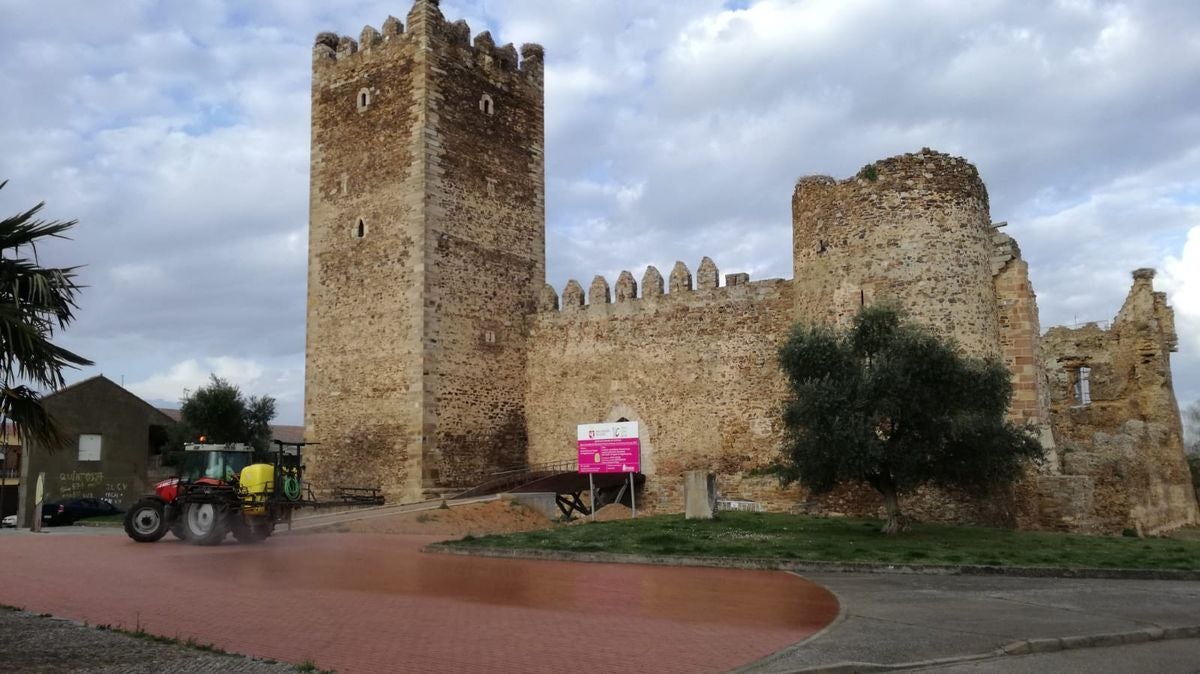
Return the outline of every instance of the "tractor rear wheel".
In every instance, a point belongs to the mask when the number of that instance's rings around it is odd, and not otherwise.
[[[228,532],[227,512],[223,505],[214,503],[187,503],[183,510],[183,522],[186,540],[190,543],[201,545],[216,545],[222,542]]]
[[[164,515],[164,505],[161,501],[151,498],[147,498],[139,501],[127,511],[124,520],[124,529],[129,537],[137,542],[149,543],[158,541],[165,535],[168,529],[167,521]]]
[[[169,528],[170,533],[176,538],[180,540],[187,540],[187,531],[183,521],[178,521],[171,524]]]

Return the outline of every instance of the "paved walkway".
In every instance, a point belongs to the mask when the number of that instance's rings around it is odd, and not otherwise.
[[[308,660],[344,674],[363,671],[464,672],[624,672],[633,669],[658,672],[723,671],[764,657],[815,632],[836,618],[837,602],[824,588],[788,573],[465,558],[419,553],[429,537],[328,534],[282,536],[254,546],[199,547],[166,540],[146,546],[116,535],[5,535],[0,542],[0,603],[98,624],[109,624],[212,644],[229,651],[296,663]]]
[[[999,648],[1023,640],[1091,636],[1200,625],[1200,581],[1091,580],[1005,577],[841,574],[809,574],[805,576],[835,592],[842,604],[843,619],[816,638],[747,667],[744,671],[771,674],[850,663],[890,665],[990,653]],[[1158,650],[1165,653],[1189,652],[1193,663],[1200,669],[1200,639],[1187,639]],[[1012,655],[993,662],[1000,669],[979,671],[1002,671]],[[1173,671],[1196,671],[1185,668]]]

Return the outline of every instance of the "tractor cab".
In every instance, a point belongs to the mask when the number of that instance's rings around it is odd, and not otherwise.
[[[228,484],[237,482],[242,470],[253,462],[253,450],[250,446],[240,443],[229,444],[188,444],[184,446],[185,454],[180,473],[180,481],[186,483],[209,483],[218,482]]]

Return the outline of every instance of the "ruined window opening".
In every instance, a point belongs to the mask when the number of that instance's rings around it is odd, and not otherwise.
[[[364,88],[359,91],[357,98],[357,107],[360,112],[368,108],[371,102],[370,89]]]
[[[487,330],[484,334],[484,343],[491,345],[496,343],[496,333],[492,330]]]
[[[1092,402],[1090,388],[1090,367],[1082,366],[1077,369],[1076,373],[1074,389],[1075,402],[1079,405],[1088,405]]]
[[[363,218],[359,218],[355,230],[355,234],[356,238],[360,239],[365,238],[366,230],[366,224]]]
[[[486,191],[489,196],[494,197],[496,194],[496,190],[497,180],[493,178],[486,178]]]
[[[494,115],[494,103],[492,98],[487,94],[482,94],[479,104],[480,110],[486,114],[490,115]]]

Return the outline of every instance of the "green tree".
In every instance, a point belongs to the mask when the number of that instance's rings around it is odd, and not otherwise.
[[[1185,448],[1187,453],[1186,458],[1191,474],[1193,486],[1198,498],[1200,498],[1200,401],[1196,401],[1184,411],[1183,419],[1185,426]]]
[[[51,342],[55,329],[65,329],[73,320],[79,286],[76,282],[75,267],[40,267],[37,246],[49,238],[66,238],[65,233],[78,222],[43,221],[35,217],[44,206],[44,202],[22,213],[0,220],[0,377],[0,435],[12,423],[21,437],[34,440],[51,452],[62,444],[55,423],[42,406],[42,396],[35,388],[56,389],[64,384],[63,369],[92,365],[91,361]],[[0,190],[8,183],[3,180]]]
[[[269,450],[272,437],[270,422],[276,415],[275,400],[268,396],[246,397],[236,385],[214,375],[210,375],[208,384],[185,396],[181,402],[181,420],[174,430],[171,444],[179,451],[184,442],[198,442],[201,438],[208,443],[246,443],[254,447],[257,453],[261,455]]]
[[[1185,436],[1186,450],[1189,454],[1200,455],[1200,401],[1196,401],[1189,406],[1185,411],[1183,415],[1183,419],[1185,431]]]
[[[884,534],[897,534],[905,524],[897,496],[924,484],[980,490],[1015,482],[1029,461],[1043,458],[1041,444],[1027,431],[1004,421],[1011,394],[1010,374],[1001,363],[962,357],[955,348],[886,306],[861,309],[851,328],[842,332],[825,326],[796,325],[778,356],[791,388],[784,414],[786,433],[781,477],[787,482],[798,482],[819,494],[845,481],[864,481],[882,494],[887,512]]]

